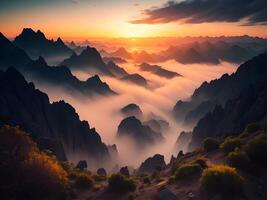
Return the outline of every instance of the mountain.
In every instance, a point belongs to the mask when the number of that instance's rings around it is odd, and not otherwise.
[[[106,95],[111,94],[115,94],[109,87],[108,85],[100,80],[98,76],[91,77],[86,81],[81,81],[74,76],[72,74],[68,68],[63,66],[55,67],[48,66],[44,59],[40,57],[36,60],[31,60],[23,50],[15,46],[7,39],[0,33],[0,69],[5,70],[9,67],[13,67],[20,71],[27,79],[36,83],[43,83],[59,87],[68,88],[70,92],[80,92],[86,95],[101,94]]]
[[[81,70],[101,73],[101,74],[108,75],[112,76],[112,74],[109,70],[106,65],[103,61],[100,54],[99,53],[95,48],[92,48],[88,46],[87,45],[86,49],[81,52],[81,54],[77,55],[78,54],[74,53],[68,58],[64,60],[64,61],[60,64],[68,67],[72,70]]]
[[[143,63],[140,65],[138,65],[141,70],[143,71],[147,71],[152,73],[161,77],[168,78],[172,78],[181,76],[181,75],[175,72],[170,71],[162,68],[161,66],[157,65],[151,65],[147,63]]]
[[[143,87],[147,86],[147,80],[145,78],[140,75],[136,73],[134,74],[129,74],[122,77],[121,80],[124,81],[130,82],[140,86],[144,86]]]
[[[88,46],[80,53],[82,54],[76,55],[78,54],[74,53],[68,58],[64,60],[64,61],[60,64],[68,67],[72,70],[80,70],[103,75],[113,76],[119,78],[129,74],[125,71],[125,70],[117,65],[112,61],[110,61],[106,64],[103,60],[99,52],[94,48]]]
[[[156,132],[151,129],[148,125],[144,125],[140,120],[133,116],[131,116],[122,120],[118,127],[118,129],[117,133],[118,137],[129,137],[135,142],[137,146],[143,147],[147,147],[145,146],[155,144],[158,142],[159,142],[163,140],[161,133]]]
[[[111,61],[118,64],[125,63],[127,63],[127,61],[119,57],[103,57],[103,61],[106,63],[110,62]]]
[[[72,106],[62,101],[50,103],[48,96],[44,93],[36,89],[33,83],[28,83],[18,71],[10,67],[7,71],[0,71],[0,113],[1,123],[20,126],[23,130],[32,133],[32,137],[37,140],[43,138],[50,138],[59,141],[63,145],[64,151],[69,161],[76,163],[81,159],[86,159],[91,169],[97,166],[101,163],[101,167],[105,163],[110,162],[110,158],[107,147],[101,140],[101,138],[94,128],[90,128],[88,122],[80,120],[78,115]]]
[[[35,59],[41,56],[45,58],[52,57],[56,57],[63,56],[67,57],[67,56],[71,55],[72,51],[70,48],[65,45],[63,41],[59,37],[56,41],[50,40],[48,40],[44,34],[39,30],[36,32],[29,28],[24,28],[21,34],[16,37],[14,41],[14,45],[26,51],[27,54],[33,59]]]
[[[9,66],[21,65],[22,66],[26,64],[30,61],[30,57],[22,50],[23,49],[17,48],[0,32],[0,67]]]
[[[73,50],[75,53],[80,54],[85,48],[86,47],[75,44],[72,40],[71,42],[67,44],[69,48]]]
[[[179,121],[186,119],[185,123],[193,125],[202,117],[208,112],[212,110],[216,105],[220,105],[224,106],[227,100],[235,98],[239,96],[244,89],[261,81],[266,79],[267,75],[267,70],[266,66],[267,58],[267,52],[266,52],[255,57],[240,65],[236,72],[231,75],[225,74],[220,78],[214,80],[209,83],[205,82],[198,88],[194,92],[189,101],[183,101],[179,100],[174,107],[173,112],[175,117]]]
[[[136,104],[133,103],[129,104],[120,109],[120,112],[126,117],[134,116],[139,119],[142,119],[143,117],[143,113],[139,106]]]
[[[193,149],[200,146],[205,138],[210,137],[219,138],[223,138],[227,136],[231,136],[236,135],[242,132],[247,124],[261,121],[267,117],[267,75],[266,78],[257,82],[258,83],[250,85],[245,89],[244,89],[238,97],[227,101],[224,107],[220,105],[216,106],[213,111],[210,112],[200,119],[192,133],[192,139],[189,145],[190,149]]]
[[[128,52],[125,48],[121,47],[120,48],[113,52],[109,54],[110,56],[123,58],[126,59],[132,59],[132,56],[130,52]]]
[[[120,67],[112,61],[109,61],[106,65],[111,73],[116,77],[119,78],[121,78],[128,75],[128,73],[124,69]]]

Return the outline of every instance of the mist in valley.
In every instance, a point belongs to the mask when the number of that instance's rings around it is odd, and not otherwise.
[[[234,64],[224,62],[218,65],[202,65],[198,64],[186,65],[180,64],[174,61],[170,61],[162,63],[157,63],[164,68],[178,73],[183,76],[171,79],[165,79],[147,72],[140,71],[138,67],[133,63],[128,63],[120,65],[129,73],[137,73],[148,79],[148,87],[143,87],[139,86],[113,78],[106,76],[100,76],[101,80],[107,82],[111,89],[118,93],[118,95],[105,97],[101,96],[88,97],[74,93],[72,95],[64,89],[61,89],[46,85],[38,84],[37,87],[48,94],[51,102],[54,101],[63,100],[73,106],[79,115],[81,120],[87,120],[91,128],[94,127],[101,137],[103,142],[110,145],[116,144],[119,155],[118,165],[122,166],[126,165],[130,166],[137,167],[147,158],[157,153],[165,155],[165,161],[169,162],[171,155],[177,153],[175,149],[175,143],[179,134],[183,130],[189,130],[193,127],[183,127],[182,123],[176,123],[170,113],[178,99],[188,99],[196,88],[203,82],[218,78],[225,73],[233,73],[237,68]],[[144,115],[144,121],[151,119],[151,115],[156,116],[169,122],[170,126],[169,130],[161,131],[165,140],[147,148],[141,150],[134,144],[130,138],[118,139],[117,134],[118,125],[124,117],[120,112],[120,109],[131,103],[139,105]],[[82,80],[86,80],[89,76],[94,75],[79,71],[74,71],[73,74]]]

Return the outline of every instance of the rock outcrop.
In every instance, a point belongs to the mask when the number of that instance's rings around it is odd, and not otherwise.
[[[133,116],[132,116],[124,119],[123,119],[118,127],[117,135],[120,137],[125,137],[125,136],[130,138],[135,142],[137,146],[144,147],[149,145],[154,144],[163,140],[161,133],[156,132],[152,130],[149,126],[141,124],[143,123],[135,117]]]
[[[120,112],[126,117],[134,116],[139,119],[142,119],[143,117],[143,113],[139,106],[136,104],[132,103],[125,106],[126,107],[121,108]]]
[[[140,172],[153,173],[154,171],[163,169],[166,165],[164,158],[164,156],[159,154],[157,154],[152,157],[150,157],[143,162],[140,167],[138,171]]]

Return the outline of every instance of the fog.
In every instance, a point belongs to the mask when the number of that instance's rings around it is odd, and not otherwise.
[[[120,165],[125,165],[137,167],[148,157],[158,153],[165,155],[165,161],[168,162],[172,154],[177,154],[174,151],[174,146],[179,133],[186,128],[179,124],[175,123],[170,114],[173,107],[178,99],[188,99],[196,88],[204,81],[209,81],[213,79],[218,78],[225,73],[232,73],[238,68],[230,63],[222,63],[219,65],[202,65],[198,64],[188,65],[183,65],[173,61],[163,62],[157,64],[170,71],[174,71],[184,76],[171,79],[161,78],[148,72],[139,71],[138,67],[131,63],[120,65],[124,67],[128,73],[138,73],[144,77],[149,81],[149,87],[145,88],[109,77],[101,76],[101,80],[107,82],[111,89],[120,94],[119,95],[106,97],[97,96],[90,98],[84,96],[74,95],[70,96],[68,93],[54,87],[39,85],[37,86],[49,95],[51,101],[57,101],[62,99],[71,104],[76,110],[82,120],[87,120],[91,127],[95,127],[97,132],[101,135],[102,140],[107,144],[116,144],[119,152]],[[116,136],[117,128],[123,117],[118,110],[130,103],[135,103],[139,105],[146,118],[152,113],[159,116],[169,122],[171,127],[169,131],[162,133],[165,138],[165,141],[155,145],[145,150],[143,149],[141,154],[129,139],[119,140]],[[74,72],[75,75],[82,80],[86,79],[91,75],[80,72]]]

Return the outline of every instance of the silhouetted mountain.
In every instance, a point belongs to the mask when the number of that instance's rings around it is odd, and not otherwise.
[[[96,166],[101,163],[101,167],[105,163],[110,161],[108,150],[105,144],[102,142],[100,137],[94,128],[90,128],[88,122],[80,120],[78,115],[72,106],[62,101],[50,103],[47,95],[34,87],[33,83],[28,83],[18,71],[10,67],[6,72],[1,71],[0,74],[0,113],[1,119],[5,119],[4,124],[17,125],[26,131],[32,133],[32,137],[38,140],[42,138],[50,138],[61,142],[68,160],[76,163],[81,158],[86,159],[88,162],[90,167],[94,168]]]
[[[65,65],[71,69],[72,70],[81,70],[93,73],[96,73],[104,75],[113,76],[120,78],[128,74],[125,70],[117,65],[113,62],[111,61],[106,64],[102,59],[100,53],[94,48],[88,47],[87,45],[87,47],[82,53],[78,55],[74,52],[71,57],[64,60],[61,64],[61,65]]]
[[[68,58],[64,60],[61,64],[62,65],[64,65],[68,67],[72,70],[79,70],[90,71],[95,73],[96,72],[103,74],[112,76],[112,74],[109,70],[106,65],[103,61],[100,54],[99,53],[95,48],[90,48],[92,47],[87,46],[85,50],[80,54],[78,55],[75,53],[74,53]]]
[[[111,61],[118,64],[124,63],[128,62],[127,61],[119,57],[103,57],[103,61],[106,63],[110,62]]]
[[[72,41],[71,43],[67,44],[69,48],[73,50],[75,53],[79,54],[87,47],[77,45]]]
[[[181,76],[181,75],[175,72],[170,71],[162,68],[161,66],[155,65],[151,65],[147,63],[143,63],[138,67],[143,71],[147,71],[159,76],[166,78],[172,78],[176,77]]]
[[[49,40],[47,39],[43,33],[39,30],[36,32],[29,28],[24,28],[21,34],[16,37],[14,41],[14,45],[20,48],[21,48],[27,52],[27,54],[31,56],[31,58],[35,59],[41,56],[46,58],[51,57],[63,56],[67,57],[67,56],[71,55],[72,51],[69,47],[67,47],[61,39],[62,38],[58,38],[57,41]]]
[[[139,170],[137,171],[144,173],[152,173],[159,170],[162,170],[166,165],[164,158],[164,156],[159,154],[157,154],[152,157],[147,158],[140,166]]]
[[[126,107],[121,108],[120,112],[126,117],[134,116],[139,119],[142,119],[143,117],[143,113],[139,106],[136,104],[132,103],[125,106]]]
[[[128,73],[122,68],[117,65],[112,61],[110,61],[106,64],[107,66],[107,67],[112,74],[118,78],[121,78],[128,75]]]
[[[137,85],[144,86],[144,87],[147,86],[147,80],[143,77],[141,75],[134,73],[136,74],[129,74],[122,77],[121,80],[126,81],[133,83]]]
[[[0,69],[6,69],[9,67],[13,67],[20,71],[28,80],[33,81],[39,83],[44,83],[55,86],[59,86],[65,88],[71,89],[70,93],[71,92],[80,92],[87,95],[98,94],[115,94],[109,87],[106,83],[104,83],[100,80],[98,76],[91,77],[86,81],[81,81],[74,76],[72,74],[68,68],[63,66],[57,67],[52,67],[48,66],[44,59],[40,56],[38,60],[31,60],[23,50],[16,47],[7,39],[1,34],[0,37]]]
[[[117,135],[120,137],[121,137],[125,136],[130,138],[137,144],[135,145],[143,147],[145,146],[157,143],[158,142],[163,140],[161,133],[155,132],[148,126],[147,125],[143,125],[140,120],[133,116],[129,117],[128,117],[122,120],[118,127]]]
[[[267,114],[267,75],[264,80],[259,80],[256,84],[252,84],[242,91],[242,93],[236,98],[227,101],[224,107],[220,105],[216,106],[212,112],[207,113],[204,117],[200,119],[193,131],[192,136],[192,140],[190,144],[190,149],[193,149],[202,145],[203,140],[207,137],[222,138],[231,135],[236,135],[242,132],[247,124],[258,122],[266,118]]]
[[[257,83],[262,80],[265,80],[267,76],[267,70],[266,66],[267,58],[267,52],[257,56],[241,65],[236,72],[231,75],[224,74],[221,78],[214,80],[209,83],[205,82],[198,88],[194,92],[189,102],[178,101],[176,104],[173,111],[175,116],[178,120],[182,120],[186,119],[192,124],[196,123],[200,118],[210,111],[217,105],[224,105],[227,100],[238,97],[242,91],[249,86]]]
[[[20,48],[16,48],[0,31],[0,68],[2,68],[8,66],[19,66],[17,65],[23,66],[29,62],[30,60],[29,56],[21,49]]]

